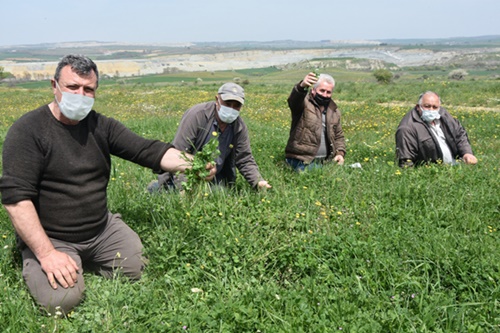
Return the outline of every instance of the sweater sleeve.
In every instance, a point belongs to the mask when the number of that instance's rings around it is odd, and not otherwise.
[[[37,189],[44,166],[44,159],[43,140],[39,134],[40,126],[28,126],[30,122],[41,123],[41,119],[38,116],[42,108],[33,112],[27,113],[12,125],[8,132],[4,142],[2,155],[3,163],[2,169],[3,174],[0,180],[0,190],[2,194],[2,204],[13,204],[23,200],[32,199],[38,195]]]
[[[166,151],[172,147],[174,147],[171,144],[162,142],[158,140],[152,140],[144,138],[138,135],[119,122],[111,118],[104,118],[108,124],[106,125],[108,135],[107,136],[109,141],[110,153],[124,159],[138,164],[151,169],[156,173],[161,173],[162,171],[160,166],[161,160]]]

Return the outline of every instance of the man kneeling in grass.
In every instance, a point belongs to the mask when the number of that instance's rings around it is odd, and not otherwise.
[[[398,161],[400,167],[410,167],[416,165],[428,163],[443,163],[453,165],[457,163],[456,160],[461,159],[467,164],[477,164],[477,159],[473,154],[469,140],[465,129],[456,118],[453,118],[447,110],[441,107],[441,101],[439,96],[434,92],[428,91],[421,95],[416,106],[404,116],[399,125],[396,132],[396,153]]]
[[[270,184],[262,178],[251,150],[248,129],[240,114],[245,101],[244,89],[237,84],[230,82],[222,85],[215,96],[215,100],[195,105],[186,111],[181,120],[178,130],[172,143],[179,150],[193,154],[201,150],[213,139],[218,139],[218,149],[220,153],[216,160],[217,173],[213,181],[214,183],[229,186],[236,181],[236,168],[253,188],[271,188]],[[182,190],[183,176],[170,173],[158,175],[158,180],[153,181],[147,186],[150,193],[167,189]]]
[[[287,100],[291,113],[291,125],[289,138],[285,150],[286,163],[297,172],[321,167],[325,163],[335,163],[339,165],[343,165],[346,152],[346,145],[341,123],[341,113],[336,104],[331,98],[335,87],[335,80],[329,75],[310,72],[301,81],[294,86]]]
[[[141,238],[121,219],[120,214],[112,213],[107,208],[107,187],[110,178],[111,154],[159,172],[185,172],[188,167],[180,152],[170,144],[143,138],[132,132],[117,120],[103,116],[92,109],[100,76],[95,63],[87,57],[78,55],[67,55],[59,62],[54,77],[51,81],[54,97],[53,101],[25,114],[12,125],[3,144],[3,174],[0,180],[0,188],[3,203],[15,229],[23,262],[23,275],[30,292],[38,303],[50,313],[60,312],[65,315],[82,300],[85,285],[83,275],[83,268],[90,269],[106,277],[113,277],[117,272],[133,280],[140,279],[144,266]],[[207,180],[211,180],[217,172],[213,166],[207,164],[206,169],[210,170]]]

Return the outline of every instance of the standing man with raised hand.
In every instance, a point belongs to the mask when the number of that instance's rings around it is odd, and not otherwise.
[[[83,276],[84,267],[111,279],[117,271],[135,281],[140,278],[144,267],[141,241],[138,235],[122,221],[121,216],[110,212],[107,206],[107,186],[110,178],[111,154],[152,169],[156,172],[184,172],[187,165],[180,152],[167,143],[141,138],[115,119],[106,117],[92,109],[99,80],[98,68],[90,58],[78,55],[67,55],[58,64],[54,77],[51,81],[54,97],[53,101],[25,114],[12,125],[7,134],[3,147],[3,174],[0,180],[2,202],[9,215],[16,232],[23,262],[23,276],[32,295],[41,306],[51,313],[58,309],[65,315],[81,301],[85,287]],[[215,167],[207,165],[210,172],[209,181],[215,174]]]
[[[467,164],[477,164],[477,159],[473,154],[471,146],[466,131],[457,119],[453,118],[447,110],[441,107],[441,101],[439,96],[434,92],[428,91],[420,95],[418,102],[415,107],[406,114],[401,121],[397,129],[395,137],[396,141],[396,151],[399,167],[411,167],[417,165],[428,163],[436,163],[440,162],[452,165],[457,164],[456,159],[461,159]]]
[[[291,113],[291,126],[289,138],[285,150],[286,161],[295,171],[300,172],[310,168],[319,167],[324,163],[332,161],[340,165],[344,164],[344,157],[346,153],[346,148],[344,136],[341,124],[341,113],[332,99],[332,95],[335,85],[334,79],[328,74],[317,75],[311,72],[302,80],[294,86],[288,99],[288,103]]]

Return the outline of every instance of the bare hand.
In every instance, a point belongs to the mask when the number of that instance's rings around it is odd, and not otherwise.
[[[303,88],[310,87],[316,83],[318,79],[314,72],[309,72],[304,78],[300,84],[301,87]]]
[[[43,258],[39,258],[42,269],[46,274],[49,282],[53,289],[58,289],[57,281],[63,288],[74,287],[77,280],[78,267],[76,263],[68,254],[58,251],[54,249],[48,255]]]
[[[209,175],[205,178],[205,180],[210,181],[215,177],[216,173],[216,165],[215,165],[211,163],[207,163],[206,167],[207,168],[205,169],[210,171]]]
[[[341,155],[337,155],[332,159],[336,162],[337,162],[338,165],[343,165],[344,163],[344,157]]]
[[[467,164],[477,164],[477,158],[473,155],[468,153],[463,155],[463,161]]]
[[[263,180],[258,182],[258,188],[261,189],[263,188],[268,189],[273,187],[267,182],[268,181]]]

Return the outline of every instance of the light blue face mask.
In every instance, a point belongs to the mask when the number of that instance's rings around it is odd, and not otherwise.
[[[431,110],[427,110],[420,106],[422,113],[421,117],[423,121],[427,122],[431,122],[435,120],[440,119],[440,115],[438,110],[435,111]]]
[[[232,108],[225,106],[221,104],[218,113],[219,119],[225,123],[229,124],[235,121],[239,115],[239,111],[236,110]]]
[[[62,93],[61,101],[56,101],[62,114],[67,118],[71,120],[77,121],[81,121],[88,115],[91,110],[94,103],[94,98],[93,98],[79,94],[75,94],[67,92],[62,92],[56,80],[56,87]]]

